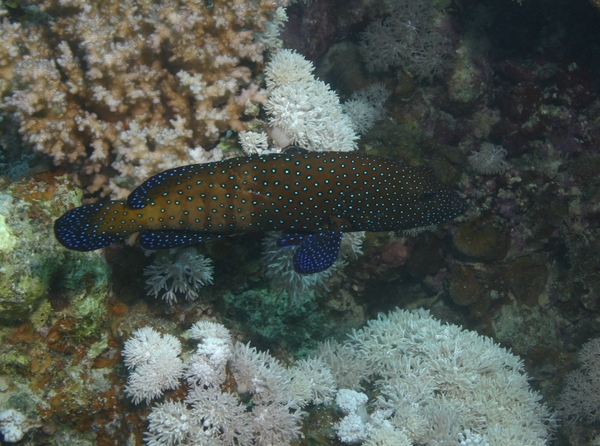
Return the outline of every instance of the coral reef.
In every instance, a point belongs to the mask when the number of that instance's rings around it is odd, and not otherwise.
[[[330,405],[337,390],[336,405],[346,415],[333,426],[342,442],[378,445],[425,444],[434,441],[450,443],[461,438],[479,439],[491,445],[515,441],[525,445],[544,445],[554,426],[554,418],[544,405],[539,404],[540,396],[529,389],[521,360],[485,338],[454,325],[443,325],[424,312],[396,311],[371,321],[363,329],[353,332],[345,344],[329,344],[315,355],[288,368],[268,354],[240,342],[231,343],[231,336],[223,325],[205,321],[196,322],[188,334],[200,342],[194,355],[186,361],[188,390],[184,401],[166,401],[153,407],[149,416],[148,445],[182,445],[199,435],[213,439],[215,445],[227,444],[288,445],[298,437],[302,420],[300,407],[309,405]],[[146,327],[137,331],[125,344],[124,354],[127,367],[138,366],[158,360],[160,351],[173,349],[171,361],[180,353],[171,339]],[[357,379],[351,385],[367,384],[375,398],[354,390],[337,387],[349,374]],[[352,373],[339,367],[339,363],[348,363],[347,353],[352,357]],[[243,405],[237,394],[250,396],[253,404]],[[137,367],[126,390],[139,403],[139,397],[130,392],[132,378],[138,373]],[[229,379],[233,380],[234,392],[223,390]],[[154,392],[156,382],[146,381],[149,391]],[[206,367],[194,366],[201,357]],[[166,370],[172,367],[161,358],[161,363]],[[152,377],[158,376],[156,367]]]
[[[0,2],[0,406],[43,424],[25,433],[21,443],[31,445],[186,444],[196,434],[206,443],[338,445],[354,432],[365,446],[434,443],[441,440],[460,445],[550,444],[561,446],[600,444],[595,400],[595,341],[600,335],[600,170],[599,33],[597,9],[589,0],[452,2],[446,0],[407,5],[423,17],[401,18],[404,0],[322,0],[296,3],[283,12],[284,1],[140,1],[25,0]],[[201,245],[191,257],[211,255],[212,284],[198,288],[209,272],[206,264],[192,272],[175,252],[161,254],[158,262],[125,245],[87,254],[65,252],[54,245],[51,221],[81,201],[81,194],[64,173],[74,173],[88,200],[111,194],[117,198],[154,171],[177,164],[279,150],[273,140],[289,141],[290,135],[271,128],[275,120],[309,134],[308,127],[326,130],[329,149],[343,143],[354,150],[430,167],[444,184],[458,189],[467,204],[464,216],[448,224],[403,234],[369,233],[350,244],[363,252],[324,277],[291,275],[289,250],[275,249],[268,235],[269,255],[261,259],[262,233],[225,237]],[[174,350],[127,369],[121,350],[139,327],[154,327],[160,343],[172,335]],[[360,57],[360,37],[375,31],[385,51],[404,50],[414,37],[443,44],[426,53],[402,53],[387,60]],[[381,110],[366,107],[371,84],[389,92],[384,119],[374,120]],[[334,400],[343,388],[364,395],[365,406],[345,412]],[[422,313],[392,312],[340,342],[341,335],[394,308],[427,308],[442,325]],[[358,139],[344,138],[323,109],[332,105]],[[126,380],[163,362],[174,388],[162,388],[159,374]],[[275,93],[277,110],[294,112],[281,118],[265,109],[272,92],[285,87],[289,94]],[[280,45],[279,30],[284,37],[289,63],[268,62]],[[297,84],[322,83],[303,92],[274,83],[287,77]],[[547,405],[558,409],[558,427],[538,399],[542,394]],[[305,98],[310,91],[323,93],[323,104]],[[494,344],[489,337],[522,358],[522,363]],[[172,290],[178,301],[153,298]],[[139,405],[126,395],[135,388],[140,391]],[[318,138],[301,137],[315,148],[320,149]],[[370,59],[379,68],[370,72],[365,62]],[[154,277],[155,293],[143,281]],[[399,319],[404,333],[388,322]],[[399,33],[409,37],[402,41],[390,39]],[[330,123],[321,127],[308,117]]]
[[[361,36],[361,53],[369,70],[374,71],[400,66],[419,79],[427,79],[431,80],[447,71],[452,58],[452,42],[443,32],[438,24],[440,12],[433,1],[414,2],[409,0],[394,1],[391,15],[381,21],[376,21],[370,24]]]
[[[276,19],[278,7],[285,6],[285,0],[248,2],[233,0],[218,0],[207,5],[189,0],[174,1],[161,5],[136,0],[118,1],[108,0],[91,4],[77,0],[66,3],[52,0],[31,2],[23,23],[10,23],[5,5],[0,7],[4,16],[0,25],[0,34],[4,43],[0,56],[1,114],[14,119],[24,140],[37,151],[50,155],[56,164],[74,167],[87,191],[118,197],[153,174],[172,167],[220,158],[219,151],[208,152],[225,129],[246,130],[242,117],[246,101],[260,93],[252,78],[251,64],[262,63],[265,44],[254,34],[264,32],[267,21]]]
[[[29,179],[5,184],[0,193],[0,262],[2,266],[0,278],[0,318],[6,322],[26,319],[42,305],[46,298],[53,295],[61,301],[70,301],[74,307],[71,315],[79,320],[78,329],[81,336],[87,336],[96,330],[105,316],[103,301],[108,293],[110,271],[106,261],[94,253],[78,253],[64,251],[52,236],[52,222],[64,211],[81,203],[80,194],[66,175],[55,176],[48,174],[41,174]],[[40,321],[41,326],[46,321]]]

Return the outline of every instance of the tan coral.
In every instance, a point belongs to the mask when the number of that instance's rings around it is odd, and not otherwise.
[[[248,129],[243,119],[246,99],[261,98],[265,93],[253,86],[252,62],[262,64],[265,46],[254,34],[263,32],[265,23],[275,18],[277,8],[286,5],[287,0],[215,0],[209,5],[191,0],[168,0],[158,3],[147,0],[103,0],[91,3],[83,0],[31,0],[49,17],[48,22],[13,24],[4,16],[0,29],[3,45],[0,52],[0,113],[12,115],[19,124],[23,139],[37,151],[50,155],[55,163],[72,167],[89,191],[100,191],[102,195],[121,195],[151,175],[168,168],[218,157],[201,149],[211,148],[225,130],[241,131]]]

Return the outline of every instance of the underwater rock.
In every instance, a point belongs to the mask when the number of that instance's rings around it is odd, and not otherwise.
[[[446,248],[445,243],[433,234],[425,233],[416,241],[414,246],[411,250],[410,256],[406,264],[409,271],[413,276],[421,278],[434,275],[447,266],[447,263],[444,255]]]
[[[453,236],[453,242],[455,247],[462,253],[468,256],[480,259],[493,260],[500,260],[504,258],[508,250],[510,242],[508,238],[503,235],[501,229],[494,226],[491,222],[479,220],[473,220],[459,227]]]
[[[41,422],[38,420],[33,420],[29,419],[20,412],[14,409],[8,409],[0,412],[0,430],[2,433],[4,438],[4,442],[9,443],[15,443],[21,440],[28,431],[32,429],[41,427]]]
[[[475,304],[479,302],[479,307],[487,307],[492,296],[497,295],[500,288],[494,277],[493,271],[488,270],[484,265],[479,263],[473,264],[460,264],[458,263],[451,266],[447,281],[448,292],[452,300],[455,304],[463,307]]]
[[[448,283],[449,293],[454,303],[461,306],[467,306],[475,303],[484,298],[486,294],[485,285],[476,268],[470,265],[455,264],[451,268]]]
[[[505,279],[518,301],[528,306],[532,307],[537,304],[539,296],[545,289],[548,278],[548,269],[545,256],[541,255],[532,255],[518,258],[508,263],[504,271]]]
[[[94,253],[75,253],[61,247],[54,237],[52,226],[54,220],[66,210],[81,204],[81,195],[67,175],[56,176],[50,172],[29,177],[6,185],[0,192],[0,265],[2,265],[0,277],[0,321],[11,322],[27,319],[47,299],[55,310],[63,310],[70,304],[68,310],[75,318],[87,320],[78,327],[84,337],[99,322],[105,311],[102,303],[107,294],[109,269],[104,259]]]
[[[470,47],[463,42],[460,47],[456,50],[456,63],[448,81],[447,88],[449,98],[458,106],[463,108],[472,104],[485,92],[490,78],[489,68],[482,60],[476,61],[472,53],[473,51]]]

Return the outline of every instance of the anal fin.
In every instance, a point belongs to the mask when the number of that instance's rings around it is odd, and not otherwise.
[[[141,247],[148,250],[157,250],[177,248],[191,245],[207,241],[221,236],[221,234],[209,234],[190,231],[166,230],[144,230],[140,235],[138,240]]]

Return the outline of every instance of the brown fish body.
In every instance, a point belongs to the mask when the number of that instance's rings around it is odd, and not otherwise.
[[[304,152],[235,158],[206,164],[185,166],[163,172],[151,178],[139,187],[124,201],[90,205],[75,209],[58,220],[54,230],[59,240],[71,249],[88,250],[111,244],[136,232],[145,231],[162,233],[227,234],[249,231],[278,231],[315,233],[331,230],[344,231],[381,231],[406,229],[443,223],[462,212],[462,202],[455,193],[444,187],[427,168],[408,166],[397,161],[351,152]],[[168,248],[172,238],[159,240],[155,249]]]

